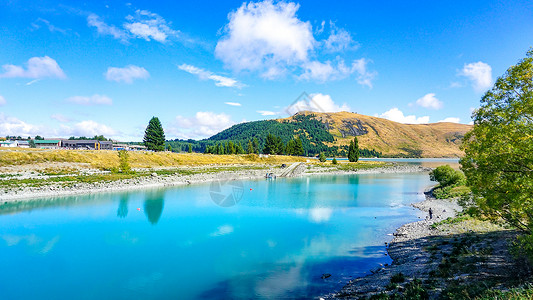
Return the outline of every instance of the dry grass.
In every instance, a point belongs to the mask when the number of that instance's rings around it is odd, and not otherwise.
[[[339,129],[343,127],[343,121],[349,121],[356,122],[359,120],[368,133],[358,137],[360,148],[373,149],[381,152],[386,155],[404,155],[408,154],[403,148],[423,151],[421,157],[462,157],[464,154],[459,148],[461,142],[460,138],[473,127],[470,125],[451,123],[446,122],[426,124],[402,124],[381,118],[368,116],[349,112],[327,113],[319,113],[313,112],[319,120],[330,123],[330,132],[337,140],[328,146],[348,145],[354,136],[343,137]],[[293,120],[290,118],[279,120]]]
[[[214,155],[191,153],[182,154],[167,152],[148,152],[141,151],[137,152],[130,152],[129,161],[132,168],[154,168],[188,166],[216,165],[253,164],[274,164],[298,162],[305,162],[306,158],[301,157],[283,156],[278,156],[260,157],[257,155]],[[34,149],[10,149],[8,150],[0,149],[0,166],[26,165],[51,162],[54,163],[60,162],[73,163],[85,163],[94,168],[105,170],[118,167],[119,161],[118,156],[116,151],[101,150],[100,151],[86,150],[56,150]]]

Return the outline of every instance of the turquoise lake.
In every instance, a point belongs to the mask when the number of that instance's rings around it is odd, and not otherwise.
[[[311,298],[338,290],[352,278],[367,274],[371,269],[392,261],[386,254],[385,242],[389,242],[396,228],[425,215],[408,205],[424,199],[423,190],[432,184],[426,172],[397,174],[326,175],[287,179],[241,181],[236,185],[224,184],[219,192],[210,184],[193,185],[159,189],[59,198],[0,205],[0,299],[250,299]],[[213,196],[230,194],[240,201],[236,205],[227,207],[216,205]],[[320,277],[326,273],[333,275],[325,280]]]

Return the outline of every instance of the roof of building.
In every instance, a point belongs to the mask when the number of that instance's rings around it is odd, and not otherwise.
[[[60,140],[34,140],[35,144],[56,144],[60,142]]]

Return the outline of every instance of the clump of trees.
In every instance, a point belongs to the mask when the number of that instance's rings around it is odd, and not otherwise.
[[[482,97],[481,107],[473,113],[474,125],[473,129],[465,135],[463,146],[466,155],[460,161],[467,180],[467,184],[472,190],[471,204],[478,208],[483,215],[497,219],[503,219],[526,234],[521,239],[521,249],[525,249],[533,258],[533,49],[531,49],[524,58],[516,65],[510,67],[502,77],[498,78],[493,88]]]
[[[433,195],[438,199],[444,199],[451,198],[462,197],[469,194],[470,190],[465,186],[465,175],[460,171],[454,169],[448,165],[443,165],[445,166],[440,166],[433,170],[429,174],[431,181],[435,181],[439,183],[439,185],[433,189]]]
[[[357,137],[354,137],[354,140],[350,142],[348,153],[348,160],[351,162],[357,162],[359,158],[359,150],[358,141]]]
[[[146,146],[148,150],[157,151],[165,151],[165,136],[163,128],[160,121],[157,117],[152,117],[145,131],[143,142],[145,146]]]
[[[105,141],[109,141],[112,139],[109,139],[102,135],[96,135],[93,137],[84,137],[86,136],[76,137],[72,136],[68,139],[71,140],[92,140]],[[35,139],[37,140],[37,135]]]

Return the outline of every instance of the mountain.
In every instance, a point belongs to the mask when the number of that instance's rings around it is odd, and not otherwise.
[[[355,135],[357,137],[361,148],[374,149],[386,156],[427,157],[460,157],[464,153],[459,149],[463,135],[471,129],[472,125],[444,122],[425,124],[404,124],[381,118],[368,116],[349,112],[328,113],[302,112],[288,118],[276,120],[280,122],[293,122],[296,115],[309,115],[318,120],[326,126],[329,133],[334,136],[335,141],[325,143],[329,146],[337,146],[348,145]]]
[[[354,135],[358,137],[360,148],[363,156],[371,157],[375,156],[394,157],[458,157],[463,154],[459,147],[463,136],[473,126],[446,122],[419,125],[398,123],[386,119],[347,112],[328,113],[308,112],[300,112],[288,118],[248,122],[237,124],[207,139],[198,141],[192,140],[176,140],[168,142],[175,149],[187,150],[189,143],[195,152],[202,152],[209,146],[226,143],[230,141],[236,144],[241,143],[245,150],[248,141],[257,138],[261,150],[263,146],[268,133],[281,137],[284,144],[298,135],[301,138],[304,150],[309,155],[316,155],[321,152],[325,152],[328,156],[346,156],[348,146]]]

